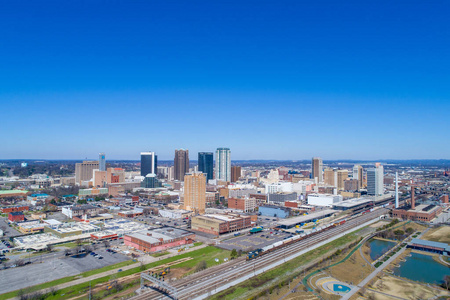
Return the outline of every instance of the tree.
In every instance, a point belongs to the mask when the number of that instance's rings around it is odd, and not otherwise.
[[[76,241],[75,239],[75,243],[77,246],[81,246],[82,244],[82,240],[81,239],[77,239]]]
[[[231,256],[231,259],[233,259],[237,257],[237,253],[236,249],[232,249],[230,256]]]
[[[205,260],[203,260],[199,262],[196,267],[195,270],[197,272],[204,270],[207,268],[207,264]]]
[[[22,259],[16,259],[18,260],[14,260],[16,261],[14,262],[17,266],[21,266],[25,265],[25,261]]]
[[[450,290],[450,275],[445,275],[443,279],[444,282],[442,286],[448,290]]]
[[[108,240],[104,240],[103,243],[106,249],[107,248],[110,246],[110,242]]]
[[[242,249],[239,249],[237,253],[237,255],[239,258],[242,254],[243,253]]]
[[[46,248],[46,249],[48,252],[52,252],[53,248],[53,245],[49,244],[48,244]]]
[[[414,229],[410,227],[409,226],[406,230],[407,235],[408,234],[412,234],[414,231]]]
[[[71,254],[71,250],[69,249],[65,249],[64,252],[65,256],[67,256]]]

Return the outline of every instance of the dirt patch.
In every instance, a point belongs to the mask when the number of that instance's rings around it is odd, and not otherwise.
[[[368,276],[374,269],[361,257],[359,250],[357,250],[349,259],[344,262],[333,267],[327,270],[332,277],[336,278],[341,281],[344,282],[356,285],[358,283]]]
[[[421,238],[423,239],[431,241],[440,242],[450,244],[450,226],[442,226],[440,227],[431,229]]]
[[[389,224],[389,222],[385,221],[381,221],[377,222],[373,224],[372,224],[368,227],[372,228],[376,228]]]
[[[386,294],[408,299],[427,299],[438,296],[450,296],[450,292],[441,289],[428,287],[428,286],[407,281],[399,279],[395,277],[391,276],[384,276],[375,282],[372,287],[374,290],[382,292]],[[367,294],[373,294],[376,299],[387,299],[381,295],[376,293],[370,292],[370,289],[367,289]]]

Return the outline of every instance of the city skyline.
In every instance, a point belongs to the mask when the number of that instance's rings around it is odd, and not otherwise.
[[[403,5],[386,1],[368,4],[356,1],[309,3],[290,3],[288,10],[284,4],[255,2],[201,3],[136,3],[116,2],[107,6],[100,3],[63,3],[49,0],[49,5],[39,5],[31,1],[5,3],[0,14],[3,46],[0,51],[2,65],[0,95],[3,113],[0,140],[5,141],[0,150],[0,159],[78,159],[95,156],[100,151],[107,152],[110,159],[136,159],[139,151],[150,148],[169,160],[174,148],[187,147],[193,154],[223,146],[233,149],[233,159],[259,159],[299,160],[317,156],[333,159],[449,159],[449,144],[447,114],[450,109],[448,81],[450,42],[443,37],[450,35],[446,11],[450,11],[450,3],[408,2],[408,14],[403,13]]]

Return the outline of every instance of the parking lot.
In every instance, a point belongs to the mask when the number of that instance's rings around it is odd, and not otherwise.
[[[4,235],[2,239],[6,239],[10,237],[16,237],[14,236],[24,235],[8,225],[8,221],[7,218],[1,217],[0,218],[0,230],[1,228],[4,232]]]
[[[94,250],[94,252],[99,254],[104,258],[102,259],[96,258],[88,254],[84,257],[79,258],[67,257],[56,258],[60,255],[55,253],[55,258],[50,260],[45,260],[41,263],[33,263],[29,265],[4,270],[0,270],[0,294],[30,286],[81,273],[87,271],[104,267],[109,265],[117,263],[131,259],[123,254],[117,253],[113,254],[109,253],[104,249],[101,250]]]
[[[261,248],[282,240],[293,235],[291,235],[286,233],[270,230],[266,230],[260,233],[252,234],[248,233],[223,241],[217,246],[224,249],[230,250],[234,249],[238,250],[242,250],[246,252],[256,249]]]

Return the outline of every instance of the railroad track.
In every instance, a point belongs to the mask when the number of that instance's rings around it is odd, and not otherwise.
[[[333,228],[284,247],[249,261],[242,257],[220,265],[212,267],[201,272],[196,273],[185,278],[170,283],[178,292],[178,299],[182,300],[187,299],[194,299],[209,293],[214,294],[214,290],[241,277],[250,276],[258,271],[275,263],[284,260],[288,257],[308,248],[316,244],[327,240],[335,236],[359,225],[367,222],[387,212],[387,209],[378,209],[364,215],[348,219],[346,223]],[[171,299],[157,291],[151,290],[148,292],[143,293],[132,298],[133,300],[150,299]]]

